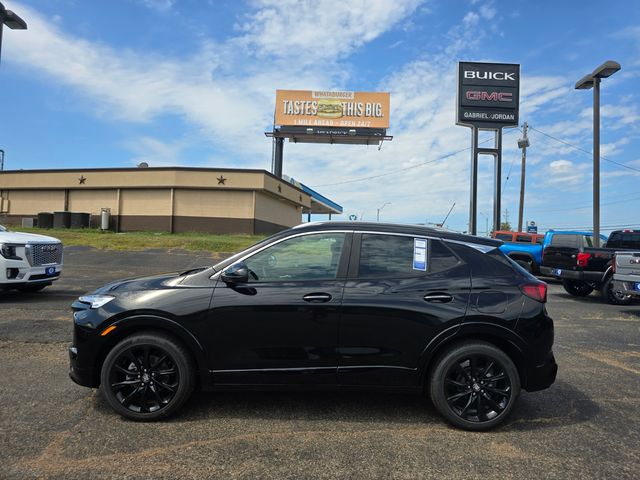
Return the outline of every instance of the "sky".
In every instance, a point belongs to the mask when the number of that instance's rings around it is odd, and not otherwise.
[[[137,165],[270,169],[272,145],[263,133],[272,129],[275,89],[370,91],[391,92],[390,134],[394,139],[377,146],[284,143],[284,172],[345,207],[343,216],[375,221],[379,208],[381,221],[411,223],[440,223],[455,202],[445,225],[452,230],[467,231],[469,211],[471,129],[455,125],[456,70],[458,61],[521,63],[520,121],[529,123],[524,221],[535,221],[542,232],[550,228],[592,228],[592,90],[574,90],[574,83],[606,60],[617,60],[623,69],[601,83],[601,230],[630,226],[640,227],[640,87],[640,2],[636,0],[591,1],[505,0],[252,0],[5,0],[3,4],[28,22],[28,31],[4,29],[0,70],[1,85],[0,146],[5,152],[5,170],[28,169],[130,167]],[[504,129],[502,217],[517,226],[520,177],[519,128]],[[479,170],[478,232],[490,229],[493,205],[493,158],[482,156]]]

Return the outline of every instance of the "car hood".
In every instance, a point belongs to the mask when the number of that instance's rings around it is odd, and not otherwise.
[[[13,243],[17,244],[36,243],[61,243],[59,239],[52,237],[43,235],[27,233],[17,232],[0,232],[0,243]]]
[[[127,292],[145,291],[172,288],[179,286],[188,276],[202,271],[207,268],[204,267],[194,269],[180,272],[173,272],[141,277],[119,280],[108,284],[95,290],[92,294],[99,294],[118,295]]]

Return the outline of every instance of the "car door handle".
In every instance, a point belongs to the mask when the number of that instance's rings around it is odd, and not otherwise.
[[[330,301],[332,298],[331,294],[325,293],[313,293],[303,296],[303,300],[307,302],[314,303],[322,303]]]
[[[431,293],[424,296],[424,300],[431,303],[447,303],[452,301],[454,297],[450,295],[445,293],[439,292],[435,293]]]

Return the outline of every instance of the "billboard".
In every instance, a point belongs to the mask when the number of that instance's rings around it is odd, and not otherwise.
[[[385,129],[389,127],[390,94],[385,92],[318,91],[294,90],[276,90],[276,103],[274,125],[280,126],[345,128],[350,129],[359,128]]]
[[[475,62],[459,62],[458,77],[457,113],[456,124],[481,128],[499,128],[509,126],[517,126],[519,122],[519,106],[520,64],[481,63]]]

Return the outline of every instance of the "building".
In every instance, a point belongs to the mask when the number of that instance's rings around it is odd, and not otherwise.
[[[268,234],[299,224],[303,214],[341,214],[342,207],[298,182],[291,183],[262,170],[163,167],[159,168],[120,168],[0,171],[0,224],[20,224],[24,218],[36,218],[38,213],[64,211],[91,214],[91,226],[98,227],[101,209],[110,209],[110,228],[116,231],[151,231]]]

